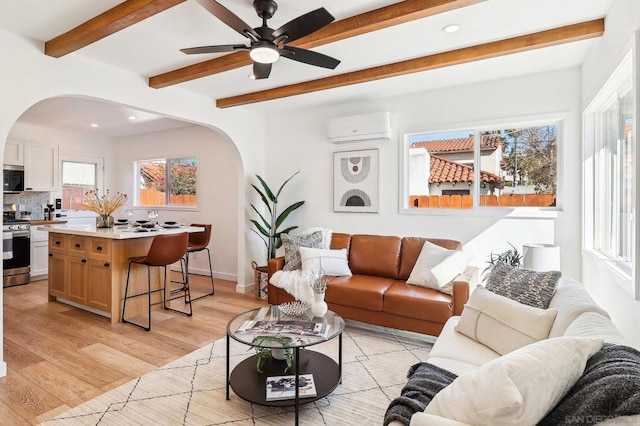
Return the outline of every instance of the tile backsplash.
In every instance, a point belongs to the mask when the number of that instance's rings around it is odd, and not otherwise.
[[[15,194],[4,194],[4,205],[16,204],[16,218],[20,218],[20,205],[24,205],[24,211],[31,212],[31,219],[36,220],[40,220],[44,219],[44,212],[43,207],[46,207],[47,202],[50,198],[51,192],[45,192],[29,191],[27,192],[22,192]]]

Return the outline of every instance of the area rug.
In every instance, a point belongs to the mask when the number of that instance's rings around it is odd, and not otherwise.
[[[223,338],[66,412],[44,423],[48,425],[272,425],[294,424],[294,407],[266,407],[246,402],[231,391],[230,400],[225,400],[225,368],[226,342]],[[314,402],[300,405],[300,425],[343,425],[382,424],[385,412],[391,400],[399,395],[410,366],[425,359],[431,348],[433,339],[423,335],[349,321],[343,335],[343,381],[331,394]],[[246,346],[232,340],[230,347],[232,367],[255,353]],[[312,348],[337,360],[338,352],[338,338]]]

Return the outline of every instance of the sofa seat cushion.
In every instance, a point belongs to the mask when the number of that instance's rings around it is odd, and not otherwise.
[[[451,317],[445,324],[440,334],[428,356],[427,361],[434,359],[434,364],[447,369],[449,368],[435,359],[447,359],[460,362],[460,369],[451,369],[449,370],[459,375],[463,374],[469,371],[468,365],[472,365],[479,367],[501,356],[498,353],[466,336],[454,330],[459,321],[460,317]],[[455,367],[455,362],[448,366]]]
[[[443,323],[452,316],[452,297],[448,295],[432,289],[409,285],[402,281],[395,281],[395,283],[388,289],[384,295],[384,305],[383,310],[387,313],[422,320]]]
[[[328,303],[352,307],[379,312],[383,310],[383,296],[388,289],[394,284],[395,280],[387,278],[354,274],[349,277],[336,277],[331,279],[328,285],[324,300]]]

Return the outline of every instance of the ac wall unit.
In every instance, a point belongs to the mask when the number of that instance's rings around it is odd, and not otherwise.
[[[374,113],[334,118],[329,121],[328,130],[328,134],[330,142],[337,143],[376,139],[391,139],[391,112]]]

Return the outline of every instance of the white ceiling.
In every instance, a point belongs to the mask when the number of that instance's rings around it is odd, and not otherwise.
[[[179,84],[179,88],[217,99],[358,70],[379,65],[507,38],[603,17],[613,0],[488,0],[482,3],[318,47],[312,49],[342,60],[341,64],[333,71],[280,58],[275,64],[269,80],[249,80],[250,66]],[[184,55],[178,49],[203,45],[244,43],[245,39],[209,13],[194,0],[187,1],[73,53],[136,73],[145,78],[216,57],[221,54]],[[319,105],[329,105],[451,86],[577,66],[581,64],[595,39],[579,42],[362,84],[249,105],[242,107],[266,114]],[[91,131],[114,137],[165,129],[184,124],[106,103],[88,108],[87,100],[58,99],[45,101],[25,113],[23,120],[72,129],[78,125],[85,132],[87,122],[100,122],[100,127]],[[0,7],[0,27],[44,43],[122,2],[117,0],[88,1],[84,0],[21,0],[1,2]],[[268,24],[274,29],[293,18],[319,7],[325,7],[338,20],[397,2],[390,0],[278,0],[278,10]],[[259,26],[260,22],[252,7],[252,0],[218,0],[250,25]],[[440,31],[444,26],[453,23],[461,25],[460,31],[450,34]],[[136,114],[140,118],[132,122],[125,118]]]

